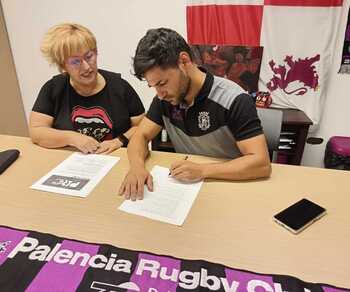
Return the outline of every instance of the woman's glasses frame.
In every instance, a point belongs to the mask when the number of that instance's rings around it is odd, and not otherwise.
[[[66,64],[75,69],[79,69],[83,63],[83,61],[87,62],[90,66],[91,65],[95,64],[97,57],[97,50],[95,49],[91,50],[90,50],[87,52],[82,56],[73,56],[69,57],[66,61]]]

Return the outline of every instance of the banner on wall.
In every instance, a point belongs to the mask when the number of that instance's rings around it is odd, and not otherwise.
[[[53,235],[32,231],[26,231],[0,226],[0,291],[15,291],[38,292],[58,291],[99,292],[127,292],[137,291],[152,292],[209,291],[227,292],[252,291],[309,292],[313,291],[324,292],[338,292],[350,290],[323,284],[308,283],[289,276],[261,274],[232,268],[202,260],[187,260],[166,256],[161,256],[149,253],[127,250],[104,244],[95,244],[61,238]]]
[[[350,74],[350,10],[349,8],[347,23],[345,33],[344,42],[343,47],[341,64],[340,68],[339,73],[343,73]]]
[[[205,45],[260,46],[264,47],[259,80],[259,90],[271,93],[273,100],[273,106],[285,108],[296,108],[304,111],[316,126],[320,119],[325,98],[328,79],[338,26],[341,12],[342,0],[211,0],[187,0],[187,32],[188,42],[193,45]]]
[[[208,71],[215,75],[229,79],[237,83],[244,89],[250,93],[254,93],[258,91],[258,84],[263,48],[261,47],[239,46],[211,45],[192,45],[191,48],[193,52],[195,61],[199,65],[205,67]]]

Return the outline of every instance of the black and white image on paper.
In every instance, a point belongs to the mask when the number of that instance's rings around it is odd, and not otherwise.
[[[81,190],[89,181],[89,179],[82,178],[76,177],[72,177],[57,175],[53,175],[43,182],[43,185],[54,187],[62,188],[72,190]]]

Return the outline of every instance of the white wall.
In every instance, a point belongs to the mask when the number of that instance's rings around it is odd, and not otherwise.
[[[130,74],[131,68],[131,58],[134,54],[138,42],[148,29],[164,26],[176,30],[186,38],[185,0],[149,0],[145,1],[137,0],[118,1],[114,0],[25,0],[1,0],[17,72],[25,109],[27,117],[42,85],[54,74],[58,74],[57,68],[49,66],[46,60],[42,57],[39,49],[41,40],[45,32],[53,25],[64,22],[77,22],[87,27],[95,34],[98,43],[99,57],[98,61],[100,68],[122,73],[122,77],[127,80],[139,94],[147,109],[155,93],[144,82],[140,82],[137,78]]]
[[[337,33],[337,38],[335,52],[332,65],[325,104],[319,127],[315,132],[309,134],[309,136],[316,137],[320,137],[324,139],[323,144],[317,145],[312,145],[306,144],[303,157],[302,164],[309,166],[323,167],[324,150],[329,137],[338,135],[341,136],[350,136],[350,75],[337,73],[340,67],[341,57],[346,25],[350,3],[350,0],[344,0],[339,30]]]
[[[91,0],[1,0],[13,53],[25,109],[27,116],[42,84],[58,71],[54,68],[49,66],[40,53],[39,48],[41,39],[48,28],[55,24],[68,21],[81,23],[91,29],[97,38],[99,51],[99,64],[101,68],[123,73],[123,77],[128,80],[139,94],[147,109],[154,94],[153,90],[148,88],[146,84],[139,81],[130,74],[131,66],[131,58],[139,40],[145,33],[147,29],[163,26],[173,28],[186,38],[185,0],[130,0],[126,1],[106,0],[95,1]],[[320,145],[306,145],[303,160],[303,165],[314,166],[322,166],[325,143],[331,135],[343,135],[350,136],[350,75],[343,75],[337,74],[341,56],[345,27],[350,0],[344,0],[344,4],[340,30],[337,34],[337,46],[333,64],[324,112],[318,130],[310,135],[324,138],[325,142]]]

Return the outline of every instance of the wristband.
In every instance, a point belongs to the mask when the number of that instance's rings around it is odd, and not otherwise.
[[[128,143],[129,143],[129,139],[123,134],[121,134],[117,137],[122,144],[122,146],[127,147]]]

